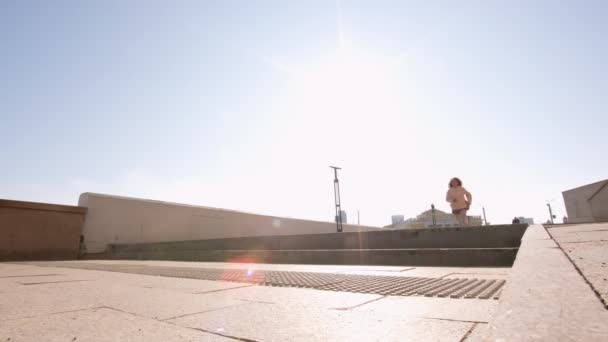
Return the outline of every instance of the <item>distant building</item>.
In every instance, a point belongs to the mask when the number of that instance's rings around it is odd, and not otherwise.
[[[521,217],[517,217],[519,220],[521,224],[526,224],[533,225],[534,223],[534,219],[532,218]]]
[[[400,223],[404,221],[404,215],[393,215],[392,217],[391,215],[391,219],[392,225],[394,225]]]
[[[596,222],[603,222],[608,221],[608,179],[565,191],[562,193],[567,213],[568,223]]]
[[[433,214],[431,209],[423,212],[414,218],[412,218],[386,226],[383,228],[398,229],[411,229],[432,228],[453,227],[457,227],[458,223],[454,215],[435,209],[434,213],[435,215],[435,224],[433,224]],[[469,226],[482,226],[482,220],[481,216],[468,216]],[[392,218],[396,216],[395,214]]]

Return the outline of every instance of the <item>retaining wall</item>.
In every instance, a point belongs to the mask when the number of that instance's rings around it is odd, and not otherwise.
[[[80,240],[86,209],[80,207],[7,200],[0,200],[0,261],[39,260],[56,260],[77,259],[79,252]]]
[[[84,242],[88,253],[103,253],[109,244],[144,243],[174,241],[198,240],[241,237],[283,235],[332,233],[336,231],[335,223],[295,219],[260,215],[221,209],[149,200],[90,193],[85,193],[80,196],[79,205],[88,209],[84,227]],[[344,232],[368,231],[381,228],[352,225],[344,225]]]

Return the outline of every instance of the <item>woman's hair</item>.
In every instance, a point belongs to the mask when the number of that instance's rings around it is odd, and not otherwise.
[[[462,182],[459,178],[455,177],[451,179],[448,185],[449,185],[450,189],[452,186],[452,182],[456,181],[458,185],[458,186],[462,186]]]

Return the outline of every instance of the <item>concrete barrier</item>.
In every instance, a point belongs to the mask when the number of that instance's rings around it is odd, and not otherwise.
[[[78,259],[80,240],[86,209],[80,207],[7,200],[0,200],[0,261],[41,260],[57,260]]]
[[[522,236],[527,228],[526,224],[514,225],[456,228],[441,228],[410,230],[374,231],[351,233],[342,233],[268,236],[136,244],[112,244],[104,255],[93,255],[86,258],[123,259],[191,261],[226,262],[286,263],[293,264],[381,265],[423,266],[496,267],[507,267],[511,265],[516,255]]]
[[[84,227],[84,242],[88,253],[103,253],[109,244],[149,243],[154,242],[194,240],[258,236],[330,233],[336,230],[335,223],[267,216],[229,210],[156,201],[90,193],[82,193],[78,204],[88,209]],[[355,232],[382,229],[368,226],[344,225],[344,232]]]
[[[111,254],[111,259],[122,260],[161,260],[184,261],[217,262],[264,263],[277,264],[355,265],[413,266],[469,267],[510,267],[517,253],[517,248],[459,248],[429,249],[379,249],[363,250],[359,249],[315,250],[206,250],[140,252],[122,253]]]
[[[138,244],[119,244],[111,245],[109,252],[116,253],[143,252],[147,251],[154,252],[217,250],[291,250],[340,249],[401,249],[444,248],[490,248],[519,247],[521,239],[527,227],[527,223],[516,225],[503,225],[476,227],[460,227],[395,230],[297,235],[286,235],[217,239]]]

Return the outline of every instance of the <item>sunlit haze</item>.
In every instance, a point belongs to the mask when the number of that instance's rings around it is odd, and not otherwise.
[[[553,1],[325,1],[6,1],[0,4],[0,155],[4,172],[0,180],[0,198],[75,204],[81,192],[95,192],[233,209],[272,215],[331,221],[334,214],[332,165],[339,165],[343,207],[353,223],[359,210],[362,225],[388,225],[392,214],[413,217],[434,205],[448,212],[445,194],[450,177],[459,176],[473,196],[472,215],[480,215],[484,205],[489,223],[509,223],[514,216],[532,217],[538,222],[548,220],[546,203],[550,201],[560,222],[564,214],[561,191],[606,178],[608,169],[608,95],[607,2],[561,3]]]

